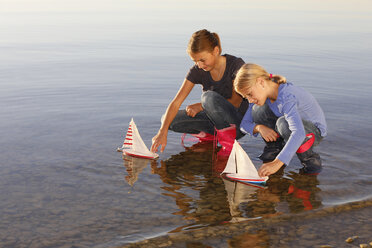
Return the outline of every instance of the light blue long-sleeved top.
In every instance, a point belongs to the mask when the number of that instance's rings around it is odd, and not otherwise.
[[[288,123],[291,134],[288,140],[280,153],[278,154],[277,159],[288,165],[290,161],[293,157],[297,150],[301,145],[305,138],[306,133],[303,124],[302,119],[312,122],[320,130],[322,138],[327,135],[327,126],[324,114],[316,99],[308,92],[303,89],[288,82],[289,83],[281,84],[279,86],[277,99],[273,103],[267,98],[266,103],[277,117],[283,116]],[[241,131],[253,135],[253,130],[256,125],[253,121],[252,116],[252,106],[255,105],[251,103],[241,122],[240,127]]]

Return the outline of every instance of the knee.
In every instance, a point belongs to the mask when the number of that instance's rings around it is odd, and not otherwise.
[[[209,109],[211,107],[215,106],[215,104],[217,100],[220,95],[216,92],[212,91],[205,91],[204,93],[203,91],[201,98],[201,102],[203,109]]]
[[[177,114],[171,123],[170,122],[169,130],[176,131],[178,130],[180,125],[182,125],[183,121],[187,115],[186,111],[184,110],[179,110]],[[165,115],[163,115],[161,121],[163,123]]]
[[[284,140],[288,140],[290,136],[291,132],[289,128],[288,122],[285,120],[284,116],[282,116],[277,119],[275,127],[276,131],[280,134],[280,136],[284,138]]]
[[[266,113],[269,111],[271,111],[267,105],[260,106],[255,104],[252,108],[252,117],[254,122],[258,124],[262,124],[266,122],[267,122]]]

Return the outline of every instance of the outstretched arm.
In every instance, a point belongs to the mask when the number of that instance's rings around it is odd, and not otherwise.
[[[157,152],[159,145],[161,148],[160,152],[163,152],[167,143],[167,135],[169,127],[171,123],[175,117],[181,105],[185,99],[189,94],[194,86],[194,84],[188,80],[186,78],[183,83],[175,97],[168,106],[167,110],[166,110],[164,119],[158,132],[152,139],[152,144],[151,151],[153,152]]]

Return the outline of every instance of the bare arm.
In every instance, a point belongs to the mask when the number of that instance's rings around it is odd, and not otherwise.
[[[161,152],[163,152],[165,148],[167,141],[167,135],[169,127],[171,123],[175,117],[181,105],[189,94],[194,86],[194,84],[188,80],[186,79],[185,79],[177,94],[176,95],[169,105],[165,113],[164,119],[158,132],[153,138],[152,141],[153,143],[151,149],[152,152],[157,152],[159,146],[161,146]]]
[[[194,104],[188,105],[186,108],[186,114],[191,117],[195,117],[196,115],[197,114],[203,110],[202,104],[200,103],[196,103]]]

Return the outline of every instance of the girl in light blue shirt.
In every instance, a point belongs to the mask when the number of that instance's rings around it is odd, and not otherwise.
[[[321,108],[313,96],[305,90],[286,81],[285,77],[278,75],[273,75],[266,72],[261,66],[254,64],[245,64],[240,69],[237,74],[234,84],[234,89],[251,103],[240,125],[241,131],[255,136],[259,133],[265,141],[266,145],[264,152],[260,157],[264,162],[259,171],[259,176],[268,176],[278,171],[284,164],[288,165],[295,153],[296,153],[304,167],[302,171],[308,174],[316,174],[320,172],[321,168],[321,163],[320,156],[313,151],[313,147],[317,145],[327,133],[327,127],[324,114]]]

